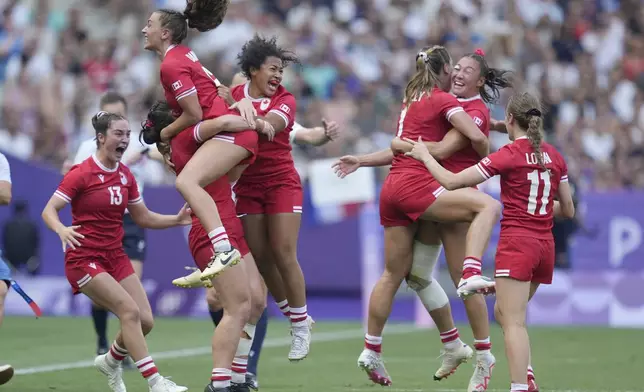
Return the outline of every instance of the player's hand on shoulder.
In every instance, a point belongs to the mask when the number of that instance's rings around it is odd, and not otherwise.
[[[346,155],[338,159],[332,166],[336,175],[340,178],[343,178],[350,174],[354,172],[360,167],[360,163],[359,159],[355,156],[350,155]]]
[[[62,243],[64,253],[68,245],[72,249],[76,249],[76,247],[80,247],[81,245],[78,239],[82,239],[86,237],[85,236],[75,231],[81,227],[80,225],[74,225],[76,226],[63,227],[57,231]]]
[[[256,126],[255,121],[256,123],[255,117],[257,116],[257,112],[251,100],[247,98],[243,98],[243,99],[234,103],[230,107],[230,109],[236,109],[240,113],[241,117],[245,119],[249,126],[254,129]]]
[[[177,219],[177,225],[186,226],[191,224],[192,223],[191,210],[187,203],[182,206],[176,217]]]
[[[327,121],[327,120],[323,118],[322,121],[323,126],[325,135],[328,139],[333,140],[337,139],[340,135],[341,131],[339,125],[334,121]]]
[[[407,156],[409,156],[417,160],[422,162],[426,162],[433,159],[427,148],[419,136],[418,141],[414,141],[408,138],[404,138],[403,140],[413,145],[413,150],[404,154]]]
[[[274,127],[268,122],[262,119],[258,119],[256,125],[256,130],[261,134],[265,135],[269,141],[273,140],[276,132],[275,131]]]

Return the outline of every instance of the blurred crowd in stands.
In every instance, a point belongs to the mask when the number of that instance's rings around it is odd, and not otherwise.
[[[225,21],[216,31],[192,34],[188,42],[203,62],[223,83],[229,83],[237,69],[236,58],[239,48],[256,32],[278,36],[281,43],[296,52],[301,62],[288,68],[283,82],[298,100],[298,121],[306,126],[320,125],[322,118],[338,121],[344,132],[340,139],[320,148],[295,149],[294,154],[300,165],[310,159],[369,152],[388,147],[394,132],[400,106],[401,92],[412,70],[417,49],[437,43],[447,46],[455,60],[479,47],[484,49],[490,65],[514,71],[518,87],[538,92],[549,109],[546,137],[566,154],[571,175],[586,189],[608,190],[627,187],[644,188],[644,5],[638,0],[268,0],[232,0]],[[0,150],[27,160],[39,161],[58,168],[74,152],[80,142],[93,135],[89,119],[97,109],[98,99],[106,90],[117,90],[128,97],[132,129],[136,131],[148,107],[161,96],[158,78],[158,59],[143,50],[140,30],[152,9],[164,7],[182,9],[186,0],[0,0]],[[163,168],[150,161],[147,179],[154,184],[170,180]],[[503,119],[507,91],[492,109],[493,118]],[[495,149],[507,142],[505,135],[493,135]]]

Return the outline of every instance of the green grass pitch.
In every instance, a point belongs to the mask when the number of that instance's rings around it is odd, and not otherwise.
[[[534,368],[542,391],[601,392],[644,391],[638,379],[644,368],[644,346],[642,330],[594,328],[531,328]],[[7,317],[0,331],[0,364],[11,363],[18,371],[10,383],[0,387],[0,391],[31,392],[55,391],[86,392],[109,391],[105,379],[90,364],[93,358],[94,338],[90,318],[45,318],[37,320],[32,318]],[[363,344],[361,325],[355,323],[318,322],[315,327],[310,357],[299,363],[290,363],[287,358],[289,340],[287,324],[274,318],[270,324],[266,347],[262,353],[259,372],[260,390],[264,392],[357,392],[378,390],[382,387],[372,385],[355,364]],[[462,365],[453,376],[441,382],[432,381],[432,376],[439,364],[440,343],[436,330],[417,330],[408,325],[395,325],[385,334],[383,347],[387,366],[394,383],[388,391],[465,391],[473,369],[471,364]],[[163,375],[170,376],[179,384],[188,386],[191,391],[202,391],[209,378],[212,366],[209,351],[212,323],[205,319],[159,319],[148,341],[150,350]],[[497,358],[497,364],[490,388],[490,392],[509,391],[509,381],[500,329],[494,327],[492,335],[493,351]],[[147,386],[137,371],[127,371],[125,377],[129,391],[147,391]],[[470,344],[472,339],[468,326],[460,326],[461,336]],[[114,333],[118,322],[112,317],[109,332]]]

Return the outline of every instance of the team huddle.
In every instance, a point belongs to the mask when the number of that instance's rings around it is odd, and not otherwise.
[[[96,133],[95,152],[69,169],[42,213],[46,225],[60,236],[65,254],[65,273],[75,293],[86,294],[98,309],[118,315],[121,328],[108,348],[103,326],[94,366],[106,376],[111,391],[126,392],[121,370],[129,357],[154,392],[180,392],[188,389],[161,375],[148,351],[145,337],[154,327],[151,307],[132,261],[138,256],[126,251],[127,224],[155,230],[190,224],[189,246],[196,268],[188,275],[173,280],[176,287],[206,287],[217,332],[212,336],[212,371],[204,392],[242,392],[257,388],[257,359],[265,331],[267,291],[273,297],[291,325],[291,344],[287,359],[300,362],[309,354],[313,322],[307,310],[305,282],[296,252],[303,203],[302,186],[291,155],[291,143],[321,145],[336,137],[337,123],[323,121],[324,127],[306,129],[295,123],[296,98],[281,85],[284,67],[298,59],[271,39],[256,36],[242,47],[237,59],[241,72],[229,87],[222,85],[183,42],[190,27],[205,31],[217,28],[226,13],[227,1],[191,0],[183,13],[169,10],[154,11],[143,29],[145,48],[160,55],[160,80],[166,97],[151,108],[141,130],[141,139],[155,150],[142,150],[164,163],[176,173],[176,187],[186,202],[176,215],[161,215],[146,208],[139,183],[122,159],[130,143],[130,125],[124,114],[104,108],[91,119]],[[486,104],[497,100],[500,89],[511,87],[506,71],[489,68],[482,50],[462,57],[454,67],[445,47],[425,47],[416,55],[416,72],[406,87],[397,132],[390,149],[362,156],[344,156],[333,167],[341,178],[363,166],[392,166],[380,194],[380,222],[385,228],[385,269],[370,298],[368,328],[358,364],[375,384],[392,385],[382,359],[382,335],[395,294],[403,280],[415,291],[438,327],[445,351],[434,379],[445,379],[476,354],[476,366],[467,391],[486,391],[494,367],[484,295],[496,293],[495,316],[503,328],[513,391],[538,391],[530,361],[530,348],[525,325],[526,305],[541,283],[551,283],[554,265],[554,246],[550,231],[554,215],[574,215],[564,158],[550,145],[542,141],[543,114],[538,99],[527,93],[512,95],[503,121],[492,120]],[[431,276],[443,246],[458,295],[463,298],[475,339],[474,350],[461,341],[453,320],[447,293]],[[501,178],[503,214],[494,281],[481,275],[481,260],[501,211],[501,204],[475,187],[498,174]],[[513,142],[489,156],[489,130],[507,133]],[[67,227],[59,220],[59,211],[69,203],[72,209],[72,225]]]

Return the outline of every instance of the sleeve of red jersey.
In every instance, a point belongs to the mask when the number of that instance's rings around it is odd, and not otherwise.
[[[502,174],[512,168],[511,157],[511,150],[505,146],[499,150],[482,159],[476,164],[476,168],[483,177],[483,178],[488,179],[497,175]]]
[[[68,173],[64,176],[58,187],[54,193],[54,195],[63,200],[67,203],[71,203],[71,202],[83,189],[85,185],[85,177],[79,165],[75,165],[77,166],[72,167]]]
[[[471,117],[473,121],[484,134],[487,135],[489,134],[489,124],[486,116],[479,110],[470,110],[472,111],[467,111],[467,114]]]
[[[284,120],[286,124],[285,128],[287,128],[294,123],[294,119],[296,111],[296,101],[293,95],[289,93],[280,96],[277,101],[269,113],[273,113],[280,116]]]
[[[161,68],[161,81],[166,90],[171,91],[174,95],[176,100],[178,101],[185,97],[198,93],[192,80],[190,68],[184,63],[177,61],[167,61],[162,63]]]
[[[568,170],[567,165],[563,157],[564,156],[560,156],[561,164],[561,174],[560,183],[567,182],[568,182]]]
[[[439,95],[437,94],[439,98],[436,103],[439,110],[442,116],[443,115],[449,122],[452,115],[459,112],[463,112],[464,110],[463,108],[456,98],[450,94],[446,93],[443,93]]]
[[[135,178],[130,171],[127,175],[128,177],[128,205],[140,204],[143,200],[141,195],[139,191],[138,185]]]

